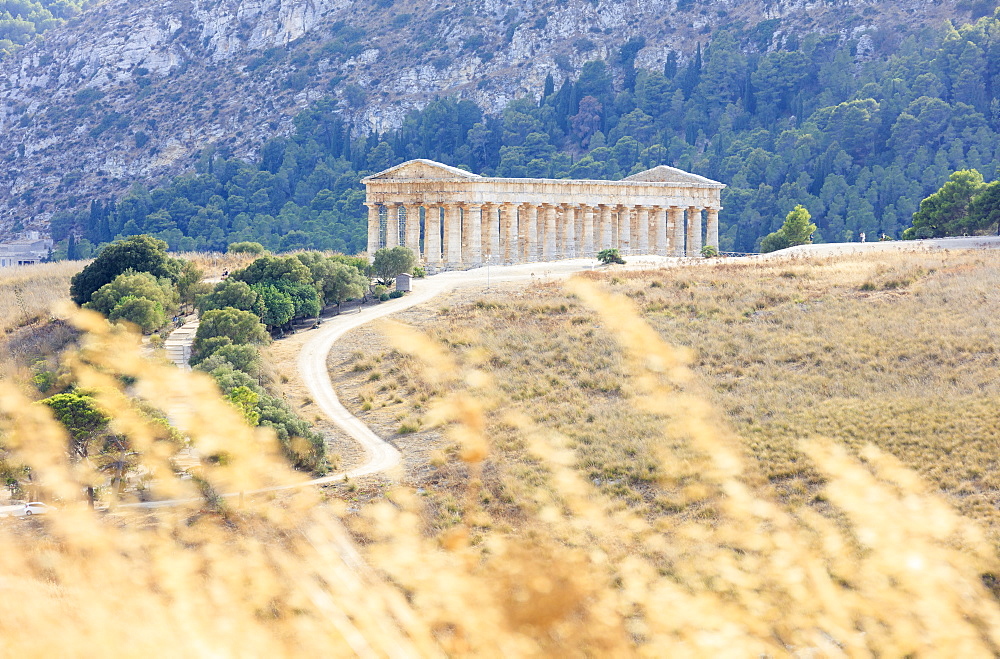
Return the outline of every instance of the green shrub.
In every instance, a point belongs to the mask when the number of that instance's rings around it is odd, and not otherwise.
[[[603,264],[607,265],[612,264],[625,264],[624,260],[621,256],[620,252],[618,248],[610,248],[599,251],[596,258]]]
[[[109,320],[115,321],[122,320],[133,323],[141,329],[143,333],[149,333],[163,326],[166,322],[166,313],[159,302],[143,297],[129,295],[121,298],[108,315]]]
[[[258,242],[244,241],[242,242],[235,242],[228,245],[227,252],[230,253],[242,253],[256,255],[264,254],[266,252],[266,248]]]

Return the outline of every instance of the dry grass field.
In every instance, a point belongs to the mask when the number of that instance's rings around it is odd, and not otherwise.
[[[53,311],[60,303],[68,303],[70,279],[86,264],[82,261],[72,262],[66,261],[0,269],[0,376],[28,366],[34,360],[50,357],[73,339],[74,333],[65,323],[52,321],[56,318]]]
[[[225,271],[231,272],[245,267],[258,257],[258,255],[242,253],[196,252],[179,253],[178,257],[195,263],[203,272],[206,279],[219,279]]]
[[[933,483],[960,512],[984,525],[995,544],[1000,542],[1000,474],[1000,395],[997,301],[1000,269],[987,253],[934,253],[844,256],[822,260],[754,263],[736,261],[708,267],[587,276],[605,289],[629,298],[662,339],[691,351],[695,381],[689,386],[719,408],[751,464],[749,480],[791,508],[806,504],[825,511],[824,476],[802,452],[800,441],[823,437],[856,453],[869,443],[894,456]],[[647,518],[716,514],[711,499],[689,496],[687,486],[702,464],[679,443],[668,448],[683,453],[680,460],[663,461],[662,419],[635,406],[633,372],[600,316],[557,283],[439,302],[435,313],[412,312],[402,318],[461,358],[476,361],[495,378],[500,393],[488,432],[494,453],[486,468],[489,506],[496,523],[517,527],[519,491],[543,477],[504,417],[515,412],[568,437],[580,473],[618,501],[642,510]],[[354,353],[334,363],[347,402],[363,417],[412,445],[411,431],[431,445],[440,441],[436,430],[428,429],[427,410],[447,391],[422,379],[419,363],[395,350],[384,337],[379,348]],[[451,485],[462,483],[461,468],[442,454],[419,485],[431,484],[437,524],[459,523]]]
[[[69,280],[87,264],[82,261],[64,261],[58,262],[0,269],[0,329],[3,334],[8,334],[19,327],[51,318],[52,306],[61,301],[69,301]]]
[[[114,418],[114,432],[127,441],[145,488],[100,494],[116,508],[105,514],[87,509],[82,486],[105,482],[92,464],[67,455],[67,438],[43,406],[30,404],[18,387],[0,381],[0,437],[9,462],[30,466],[39,494],[58,502],[61,510],[38,519],[0,518],[0,572],[6,597],[0,599],[0,656],[15,656],[134,655],[235,656],[324,654],[378,656],[926,656],[995,656],[1000,650],[1000,606],[994,593],[1000,560],[975,523],[960,515],[890,453],[871,446],[846,451],[840,439],[799,441],[774,430],[783,415],[791,423],[801,398],[822,379],[805,371],[802,386],[786,374],[758,386],[789,399],[766,420],[741,421],[742,382],[710,361],[714,331],[742,344],[783,330],[796,346],[796,321],[770,319],[809,308],[843,320],[829,335],[859,340],[845,325],[870,317],[862,309],[896,297],[909,313],[892,316],[909,328],[934,308],[942,363],[953,356],[942,304],[920,295],[953,296],[956,285],[988,285],[989,266],[965,255],[920,262],[710,267],[510,290],[447,301],[408,317],[423,330],[387,325],[392,344],[407,352],[351,350],[343,369],[366,416],[395,428],[409,442],[439,446],[404,487],[388,488],[366,506],[306,489],[254,495],[252,490],[295,483],[271,431],[248,428],[207,377],[139,358],[139,338],[87,312],[73,319],[87,334],[65,361],[71,375]],[[960,389],[965,380],[916,372],[895,377],[901,393],[943,381]],[[861,371],[836,396],[878,394]],[[180,498],[171,508],[127,509],[141,497]],[[785,471],[776,479],[763,458],[772,453]],[[762,356],[734,352],[748,372]],[[150,416],[152,409],[167,413],[177,433]],[[671,331],[688,347],[673,347],[660,338]],[[805,417],[820,427],[830,412]],[[189,446],[203,458],[191,467]],[[656,327],[640,318],[634,299]]]

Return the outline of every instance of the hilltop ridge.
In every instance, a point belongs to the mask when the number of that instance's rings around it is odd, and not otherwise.
[[[83,198],[124,193],[134,181],[175,174],[191,166],[202,148],[214,147],[224,154],[252,158],[267,138],[292,132],[295,113],[327,94],[355,132],[382,131],[400,125],[407,112],[442,94],[471,99],[488,112],[499,112],[511,98],[540,94],[546,77],[574,77],[587,60],[618,61],[624,49],[635,57],[613,71],[619,80],[634,67],[660,68],[674,52],[682,61],[721,27],[736,33],[747,52],[770,50],[813,32],[857,40],[856,58],[863,59],[897,41],[904,32],[938,24],[949,18],[965,19],[993,10],[989,3],[926,0],[810,3],[799,0],[770,3],[735,1],[707,5],[699,2],[572,0],[568,3],[482,0],[466,3],[417,0],[404,4],[387,0],[307,0],[127,2],[122,0],[100,4],[0,61],[0,150],[7,155],[0,176],[0,235],[20,226],[44,228],[52,213]]]

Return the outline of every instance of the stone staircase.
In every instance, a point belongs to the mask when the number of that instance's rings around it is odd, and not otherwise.
[[[199,325],[199,321],[195,320],[187,323],[172,332],[164,343],[164,348],[166,352],[168,359],[180,368],[190,370],[188,363],[191,356],[193,343],[197,329]]]

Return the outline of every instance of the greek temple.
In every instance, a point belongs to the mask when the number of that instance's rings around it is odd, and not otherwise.
[[[367,192],[369,257],[380,247],[406,246],[415,252],[430,271],[461,269],[490,264],[500,265],[596,256],[602,249],[617,248],[624,255],[699,256],[703,244],[718,248],[718,216],[724,184],[668,166],[659,166],[619,181],[485,177],[433,161],[414,159],[363,179]]]

